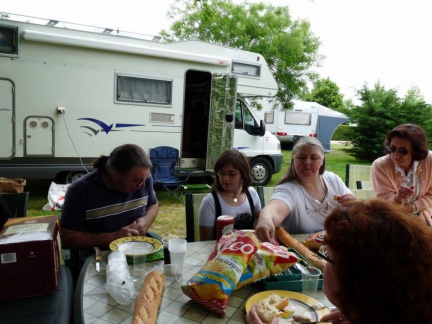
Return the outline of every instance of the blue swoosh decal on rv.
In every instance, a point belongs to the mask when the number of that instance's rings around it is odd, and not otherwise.
[[[123,123],[116,123],[114,129],[113,128],[114,124],[109,125],[102,121],[94,118],[80,118],[77,120],[84,120],[92,122],[96,124],[101,127],[103,132],[107,134],[111,131],[116,131],[117,129],[115,128],[124,128],[141,126],[145,126],[145,124],[141,124]],[[90,130],[95,134],[93,135],[97,135],[98,131],[96,129],[86,126],[79,126],[85,128],[86,128]]]
[[[77,120],[87,120],[95,123],[100,126],[103,130],[104,132],[108,134],[111,130],[114,124],[108,125],[101,121],[97,119],[91,118],[80,118]]]
[[[116,123],[116,128],[119,127],[117,128],[129,127],[144,126],[146,125],[142,124],[132,124],[120,123]]]

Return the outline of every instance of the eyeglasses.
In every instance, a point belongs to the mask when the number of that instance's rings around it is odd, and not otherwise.
[[[151,176],[151,173],[149,173],[142,181],[140,180],[131,180],[125,176],[122,177],[126,179],[137,189],[138,189],[145,185],[145,181]]]
[[[334,263],[333,262],[327,255],[320,251],[318,251],[317,254],[319,259],[323,259],[330,263]]]
[[[407,155],[409,152],[409,150],[405,148],[401,147],[398,148],[394,146],[388,145],[387,147],[386,145],[386,150],[391,153],[395,153],[396,151],[401,154],[403,155]]]
[[[241,173],[225,173],[217,172],[217,176],[220,178],[224,178],[225,177],[229,179],[232,179],[239,175]]]

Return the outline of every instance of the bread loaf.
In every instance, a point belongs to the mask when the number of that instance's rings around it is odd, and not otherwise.
[[[257,313],[261,320],[265,323],[270,323],[274,317],[278,317],[286,313],[282,310],[289,305],[289,297],[282,297],[272,292],[272,294],[265,298],[259,301],[257,307]]]
[[[287,247],[293,248],[299,253],[306,258],[306,260],[310,262],[313,266],[323,271],[326,261],[322,259],[319,259],[317,255],[305,246],[295,239],[288,233],[286,231],[283,227],[279,226],[276,229],[276,236],[280,243],[281,243]]]
[[[141,289],[136,299],[135,304],[134,314],[133,315],[132,324],[146,324],[155,323],[156,321],[158,309],[161,301],[162,293],[165,281],[165,276],[157,271],[151,271],[146,276]]]

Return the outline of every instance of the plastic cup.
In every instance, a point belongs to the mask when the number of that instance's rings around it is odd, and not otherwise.
[[[176,276],[176,279],[180,279],[183,273],[183,267],[185,256],[187,244],[186,240],[181,238],[177,238],[175,239],[170,239],[168,245],[171,263],[171,270],[172,274]]]
[[[319,280],[321,275],[321,271],[318,269],[311,267],[304,268],[308,271],[306,271],[302,272],[302,292],[303,294],[311,297],[315,297],[316,295]]]
[[[133,262],[133,275],[136,277],[140,277],[145,272],[145,268],[147,255],[149,251],[147,247],[141,244],[134,244],[132,248]]]

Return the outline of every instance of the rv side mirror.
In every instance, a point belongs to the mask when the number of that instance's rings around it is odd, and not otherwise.
[[[226,121],[230,123],[233,121],[233,115],[232,114],[230,115],[226,115]]]
[[[263,120],[260,120],[259,134],[257,134],[261,137],[264,136],[264,135],[266,131],[266,126]]]

